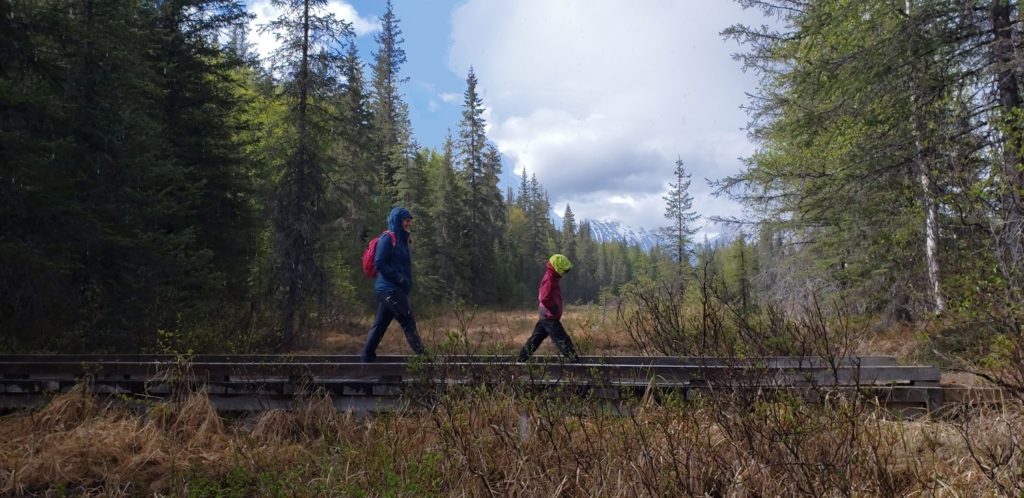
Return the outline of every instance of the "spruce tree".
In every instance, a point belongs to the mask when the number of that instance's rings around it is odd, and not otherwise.
[[[674,176],[675,182],[670,184],[670,189],[667,195],[663,197],[666,202],[665,218],[671,223],[661,229],[669,253],[672,259],[676,264],[676,278],[681,281],[690,272],[689,253],[688,247],[692,244],[692,236],[697,232],[693,224],[699,217],[692,209],[693,197],[688,191],[690,184],[690,174],[685,171],[683,161],[679,158],[675,164]]]
[[[404,41],[397,16],[394,11],[391,0],[387,0],[385,12],[381,19],[381,30],[375,37],[378,47],[373,55],[372,70],[372,99],[373,123],[376,136],[377,160],[380,166],[379,177],[379,190],[394,199],[395,193],[395,177],[404,162],[409,159],[409,151],[411,139],[411,129],[408,116],[408,107],[401,96],[400,85],[409,80],[401,76],[401,66],[406,63],[406,54],[401,45]]]
[[[560,250],[571,261],[575,262],[576,258],[577,234],[575,216],[572,211],[570,205],[566,203],[566,207],[563,216],[563,228],[561,233]]]
[[[294,142],[282,166],[282,171],[275,195],[273,220],[275,253],[277,258],[276,279],[280,294],[281,330],[280,348],[289,348],[295,345],[298,334],[308,330],[309,320],[316,306],[323,303],[327,293],[326,278],[322,262],[323,226],[325,217],[322,206],[326,170],[331,169],[324,139],[333,124],[333,116],[320,106],[320,102],[334,101],[339,91],[339,69],[344,58],[336,44],[337,40],[344,40],[351,26],[321,11],[326,7],[326,0],[275,0],[275,4],[285,9],[282,16],[268,25],[268,29],[275,31],[282,45],[274,55],[274,68],[285,76],[284,95],[290,104],[290,121],[294,129]]]
[[[429,260],[437,262],[434,266],[441,286],[441,295],[449,302],[467,301],[470,297],[470,256],[467,238],[469,231],[468,223],[469,215],[467,201],[468,192],[454,167],[454,144],[450,132],[444,143],[442,159],[433,190],[430,205],[430,215],[434,222],[434,231],[433,238],[436,242],[436,252],[426,255]]]
[[[598,248],[591,235],[591,226],[589,220],[585,220],[580,223],[577,240],[577,259],[573,265],[578,269],[575,273],[576,285],[580,290],[575,294],[585,302],[590,302],[598,299],[598,288],[596,284],[597,254]]]
[[[346,40],[347,50],[341,61],[341,92],[338,107],[340,118],[336,125],[339,131],[337,139],[341,161],[348,166],[344,174],[336,180],[345,187],[345,193],[354,226],[363,227],[369,214],[368,205],[374,203],[379,192],[375,146],[374,114],[371,109],[371,101],[364,79],[364,66],[359,56],[353,35]]]
[[[829,279],[849,294],[863,299],[870,307],[898,318],[913,318],[921,307],[937,312],[945,308],[942,274],[957,272],[955,259],[943,258],[942,248],[954,243],[942,233],[975,231],[974,225],[989,224],[996,240],[999,232],[1012,212],[990,207],[1008,205],[999,201],[988,204],[969,192],[983,185],[1003,184],[1002,165],[989,162],[999,155],[985,150],[991,122],[979,116],[1001,106],[992,99],[999,93],[999,3],[992,9],[964,9],[951,3],[906,2],[895,10],[890,2],[870,1],[851,4],[801,3],[780,0],[761,3],[766,12],[783,14],[786,23],[780,33],[736,25],[725,33],[749,44],[750,50],[741,57],[745,64],[766,76],[756,101],[751,133],[761,144],[744,173],[723,183],[766,218],[761,229],[781,234],[801,250],[791,255],[804,261],[800,270],[806,278]],[[1002,257],[998,251],[993,259],[1003,270],[1002,282],[1009,282],[1013,257]],[[970,89],[994,83],[998,91],[974,98]],[[997,247],[1012,247],[1012,241],[999,240]],[[820,78],[822,68],[827,68],[832,78]],[[977,224],[961,223],[969,217],[983,221]]]
[[[191,278],[191,286],[201,285],[213,292],[230,292],[231,299],[240,300],[245,298],[248,275],[254,256],[254,237],[256,218],[251,200],[253,189],[239,136],[244,125],[236,118],[244,104],[232,86],[231,76],[245,61],[223,53],[215,41],[221,32],[239,29],[248,19],[242,4],[235,0],[177,0],[160,3],[157,22],[161,48],[154,63],[159,65],[162,77],[159,81],[164,123],[162,137],[166,142],[165,153],[185,172],[184,183],[174,190],[173,197],[181,216],[164,218],[163,223],[173,231],[194,230],[195,242],[210,254],[209,267]],[[202,297],[190,296],[196,302],[206,302],[213,310],[223,303],[212,294]]]
[[[185,313],[192,296],[185,294],[195,278],[209,268],[209,255],[197,241],[197,231],[185,221],[191,214],[189,205],[196,192],[188,172],[164,152],[163,117],[151,111],[162,108],[157,82],[162,68],[149,58],[161,48],[156,32],[156,12],[120,2],[85,1],[71,7],[73,26],[66,35],[80,42],[70,45],[67,103],[78,108],[64,132],[74,144],[67,157],[53,157],[75,180],[75,195],[59,204],[79,207],[65,236],[74,241],[81,262],[74,274],[72,288],[81,289],[81,333],[85,348],[99,351],[150,348],[156,344],[158,330],[177,330],[179,315]]]
[[[458,163],[467,186],[469,214],[467,230],[467,242],[469,246],[473,302],[492,301],[497,298],[489,289],[494,280],[494,242],[500,239],[504,224],[504,208],[498,182],[501,169],[500,155],[487,141],[482,99],[477,92],[477,79],[471,67],[467,76],[463,111],[459,127],[459,136],[457,153]]]
[[[69,133],[73,113],[65,98],[73,83],[67,72],[82,47],[61,45],[54,34],[75,35],[80,28],[72,8],[51,9],[39,2],[4,2],[0,8],[0,110],[0,332],[7,340],[4,348],[14,350],[40,342],[54,344],[56,331],[66,330],[78,322],[86,291],[74,287],[83,262],[85,233],[83,222],[90,219],[92,207],[80,204],[79,179],[90,173],[79,153],[81,141]]]

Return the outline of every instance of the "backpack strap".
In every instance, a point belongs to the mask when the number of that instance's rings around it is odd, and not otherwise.
[[[392,242],[393,247],[397,246],[397,236],[393,231],[387,230],[381,234],[387,233],[389,235]]]

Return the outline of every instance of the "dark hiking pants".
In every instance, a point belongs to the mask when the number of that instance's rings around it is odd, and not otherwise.
[[[526,361],[537,349],[543,340],[549,336],[552,340],[561,354],[572,361],[576,361],[577,357],[572,341],[566,332],[560,321],[556,319],[541,319],[537,323],[531,336],[520,352],[517,358],[518,361]]]
[[[385,293],[375,293],[378,302],[378,306],[374,321],[371,327],[365,344],[360,356],[363,362],[373,362],[376,357],[376,350],[392,320],[396,319],[402,328],[410,348],[417,354],[425,354],[425,350],[418,332],[416,322],[411,309],[407,295],[399,290]]]

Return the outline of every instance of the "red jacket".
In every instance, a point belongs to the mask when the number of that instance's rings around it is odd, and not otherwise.
[[[548,261],[545,273],[541,280],[539,288],[539,310],[542,318],[560,320],[563,310],[563,302],[559,282],[561,276]]]

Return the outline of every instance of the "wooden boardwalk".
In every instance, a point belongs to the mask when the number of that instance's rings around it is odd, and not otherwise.
[[[508,386],[547,392],[559,396],[576,396],[600,402],[618,403],[641,397],[653,390],[687,399],[727,392],[757,392],[791,391],[814,401],[836,390],[860,394],[892,409],[934,413],[948,403],[973,399],[962,392],[947,397],[950,387],[940,385],[940,369],[932,366],[898,365],[894,357],[870,356],[836,358],[804,357],[722,358],[712,357],[648,357],[644,356],[582,357],[578,363],[566,363],[556,358],[536,358],[523,365],[506,356],[449,356],[427,360],[402,356],[380,356],[375,363],[364,364],[353,355],[202,355],[186,358],[164,355],[0,355],[0,407],[21,407],[42,405],[54,394],[68,391],[83,381],[96,393],[116,395],[124,399],[158,399],[197,389],[207,392],[217,409],[243,411],[293,407],[300,400],[315,392],[326,392],[339,410],[373,411],[390,409],[406,400],[464,385],[483,385],[493,389]]]

